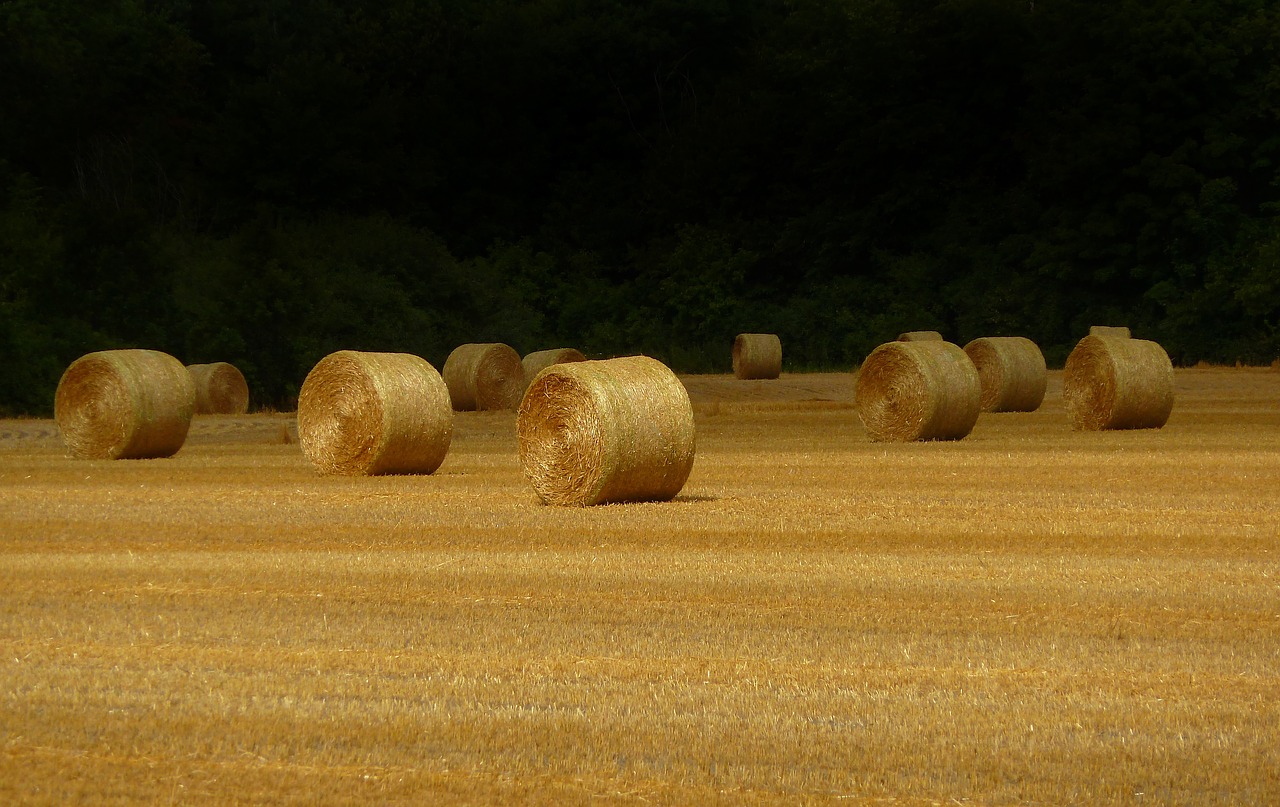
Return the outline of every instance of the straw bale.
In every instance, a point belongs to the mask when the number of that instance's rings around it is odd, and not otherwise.
[[[541,370],[549,366],[562,363],[586,361],[585,355],[575,348],[556,348],[529,353],[521,360],[523,372],[526,384],[532,381]]]
[[[732,364],[735,377],[741,379],[777,379],[781,373],[782,357],[782,349],[780,338],[774,334],[743,333],[736,336],[732,351]]]
[[[1064,399],[1073,427],[1078,430],[1094,430],[1160,428],[1167,422],[1174,404],[1173,371],[1169,357],[1160,345],[1152,341],[1111,336],[1090,335],[1083,338],[1068,357],[1064,370]]]
[[[129,349],[90,353],[74,361],[63,374],[55,394],[55,418],[67,447],[73,456],[84,459],[129,459],[167,457],[176,453],[185,442],[195,406],[195,387],[190,374],[182,363],[169,354],[153,350]]]
[[[691,471],[695,454],[695,434],[692,408],[687,391],[670,369],[652,358],[635,356],[605,360],[560,364],[545,369],[534,379],[525,395],[517,418],[518,450],[521,466],[540,499],[546,504],[580,506],[612,502],[669,500],[679,494]]]
[[[244,414],[248,411],[249,393],[245,378],[238,368],[226,362],[214,362],[216,363],[187,365],[196,389],[196,414]]]
[[[984,337],[969,342],[963,349],[976,366],[982,391],[981,410],[985,412],[1029,412],[1038,409],[1044,398],[1047,382],[1047,367],[1042,353],[1034,342],[1024,337]]]
[[[875,348],[862,365],[855,384],[855,407],[871,438],[877,441],[904,441],[964,438],[972,429],[980,413],[981,387],[977,371],[967,354],[956,345],[943,341],[920,341],[916,342],[890,342]]]
[[[299,441],[305,454],[322,474],[363,475],[410,473],[430,474],[444,461],[451,441],[453,418],[448,392],[439,373],[424,359],[410,354],[361,352],[345,350],[330,354],[315,365],[305,379],[299,395],[297,418]]]
[[[937,331],[928,330],[924,331],[911,331],[903,333],[898,336],[897,341],[904,342],[927,341],[944,341],[941,333]]]
[[[512,347],[501,343],[468,343],[455,348],[446,360],[442,374],[450,396],[453,409],[459,411],[517,409],[525,387],[525,378],[520,356]]]
[[[1115,326],[1095,325],[1090,327],[1089,335],[1118,337],[1119,338],[1131,338],[1131,330],[1126,326]]]

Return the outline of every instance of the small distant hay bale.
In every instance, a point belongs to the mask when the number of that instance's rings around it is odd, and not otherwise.
[[[585,355],[575,348],[557,348],[529,353],[521,361],[526,384],[532,381],[541,370],[556,364],[586,361]]]
[[[1107,336],[1121,338],[1131,338],[1131,332],[1129,327],[1125,326],[1115,326],[1095,325],[1090,327],[1089,335],[1102,336]]]
[[[244,414],[248,411],[249,393],[247,383],[242,373],[234,366],[225,362],[187,365],[195,385],[196,395],[195,414]]]
[[[501,343],[468,343],[455,348],[446,360],[442,373],[454,410],[459,411],[488,410],[514,410],[519,406],[525,385],[525,376],[520,356],[512,347]]]
[[[521,466],[543,504],[581,506],[612,502],[669,500],[679,494],[691,471],[696,451],[693,412],[687,391],[670,369],[652,358],[635,356],[605,360],[561,364],[548,367],[535,378],[525,395],[517,417],[518,450]]]
[[[970,433],[980,413],[981,387],[977,370],[967,354],[956,345],[943,341],[921,341],[917,342],[890,342],[875,348],[862,365],[855,384],[855,407],[871,438],[876,441],[901,441],[961,439]]]
[[[742,333],[735,338],[732,351],[732,364],[735,377],[739,379],[775,379],[780,376],[782,361],[782,349],[780,338],[775,334]]]
[[[911,331],[903,333],[898,336],[897,341],[902,342],[933,341],[944,341],[941,333],[937,331],[928,330],[926,331]]]
[[[1152,341],[1120,337],[1091,335],[1083,338],[1068,357],[1064,370],[1064,399],[1073,427],[1077,430],[1098,430],[1160,428],[1166,423],[1171,413],[1174,401],[1172,364],[1167,354],[1160,345]]]
[[[191,375],[180,361],[169,354],[154,350],[128,349],[90,353],[74,361],[63,374],[55,394],[55,418],[67,446],[73,456],[83,459],[131,459],[169,457],[176,453],[185,441],[195,407],[196,390]]]
[[[345,475],[432,473],[441,465],[448,451],[452,435],[453,417],[448,392],[440,375],[430,363],[415,355],[399,353],[373,353],[344,350],[326,356],[309,371],[300,391],[297,415],[298,436],[303,452],[321,473]]]
[[[1037,410],[1043,401],[1047,383],[1047,367],[1042,352],[1034,342],[1024,337],[984,337],[969,342],[964,349],[977,370],[981,387],[981,412],[1028,412]]]

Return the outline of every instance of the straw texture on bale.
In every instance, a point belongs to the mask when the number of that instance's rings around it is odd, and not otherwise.
[[[300,391],[297,416],[298,436],[303,452],[322,474],[365,475],[408,473],[430,474],[442,464],[450,445],[454,417],[443,379],[431,364],[416,355],[398,353],[373,353],[344,350],[326,356],[309,371]]]
[[[980,411],[981,389],[977,371],[967,354],[956,345],[943,341],[891,342],[875,348],[862,365],[855,384],[855,407],[871,438],[877,441],[900,441],[958,439],[965,437],[972,430]]]
[[[191,375],[183,364],[171,355],[154,350],[130,349],[90,353],[74,361],[63,374],[55,394],[55,418],[67,446],[73,456],[85,459],[130,459],[167,457],[176,453],[185,441],[194,411],[196,394]]]
[[[782,349],[780,338],[774,334],[743,333],[735,338],[732,351],[732,364],[735,377],[739,379],[775,379],[779,377],[782,363]]]
[[[899,335],[896,341],[905,342],[928,341],[944,341],[941,333],[937,331],[909,331]]]
[[[1037,410],[1043,401],[1047,383],[1047,368],[1042,352],[1034,342],[1024,337],[988,337],[972,340],[963,349],[975,365],[981,386],[981,412],[1028,412]]]
[[[1131,338],[1131,332],[1129,327],[1125,326],[1115,326],[1095,325],[1090,327],[1089,335],[1118,337],[1119,338]]]
[[[1159,344],[1146,340],[1109,336],[1090,335],[1083,338],[1068,357],[1064,370],[1063,391],[1066,407],[1073,427],[1077,430],[1095,430],[1160,428],[1166,423],[1172,411],[1174,400],[1172,365],[1166,352]]]
[[[582,506],[613,502],[670,500],[680,492],[692,470],[695,454],[695,434],[692,408],[687,391],[670,369],[652,358],[637,356],[605,360],[561,364],[548,367],[532,382],[523,399],[517,419],[519,463],[542,502],[553,505]]]
[[[526,384],[531,382],[542,369],[556,364],[585,361],[586,357],[578,350],[574,348],[558,348],[533,352],[527,355],[521,361]]]
[[[442,374],[452,402],[453,409],[459,411],[517,409],[525,387],[525,378],[520,356],[512,347],[501,343],[468,343],[455,348],[446,360]]]
[[[249,393],[245,378],[238,368],[226,362],[218,362],[206,364],[187,365],[194,383],[196,392],[195,414],[244,414],[248,411]]]

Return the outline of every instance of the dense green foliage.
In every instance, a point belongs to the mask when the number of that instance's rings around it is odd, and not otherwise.
[[[459,342],[505,340],[522,352],[567,344],[597,355],[646,351],[682,370],[727,370],[733,335],[746,330],[779,332],[789,367],[849,367],[900,330],[937,328],[956,341],[1004,333],[1032,336],[1056,363],[1090,324],[1124,324],[1166,346],[1176,361],[1271,362],[1280,349],[1280,10],[1264,0],[466,0],[94,0],[0,0],[0,412],[48,412],[61,369],[82,352],[116,346],[153,346],[191,362],[230,360],[246,372],[258,403],[287,407],[312,363],[335,348],[414,351],[438,365]]]

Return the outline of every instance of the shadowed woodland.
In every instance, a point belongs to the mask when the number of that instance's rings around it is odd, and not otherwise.
[[[333,349],[411,351],[439,366],[459,342],[503,340],[522,352],[570,344],[593,356],[645,352],[684,372],[727,371],[733,335],[746,330],[780,334],[788,369],[848,368],[903,329],[937,328],[955,342],[998,333],[1029,335],[1058,364],[1090,324],[1124,324],[1164,345],[1175,362],[1272,362],[1280,353],[1280,9],[1263,0],[749,0],[357,2],[353,0],[6,0],[0,7],[0,415],[49,413],[60,373],[88,350],[133,346],[166,350],[186,362],[231,361],[246,373],[256,404],[289,408],[308,369]]]

